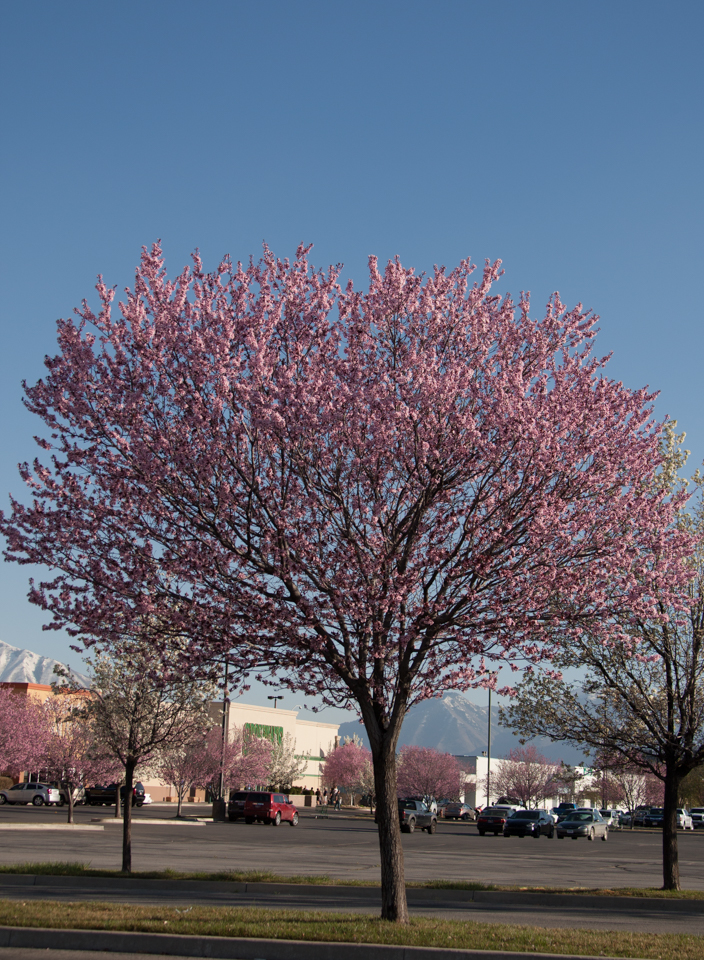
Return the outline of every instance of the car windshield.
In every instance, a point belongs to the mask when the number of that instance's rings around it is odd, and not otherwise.
[[[509,818],[512,820],[518,820],[535,821],[539,819],[540,815],[538,812],[530,811],[517,811]]]
[[[665,809],[661,808],[652,808],[650,812],[651,815],[663,815]]]
[[[588,822],[592,821],[593,817],[592,813],[582,812],[576,812],[568,818],[573,821],[580,822]]]
[[[402,800],[398,802],[401,809],[416,810],[416,802],[411,800]]]
[[[506,816],[506,809],[495,808],[489,807],[484,810],[481,815],[484,816]]]

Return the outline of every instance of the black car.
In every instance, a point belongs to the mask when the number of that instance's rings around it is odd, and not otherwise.
[[[554,835],[554,821],[551,815],[542,810],[520,810],[515,812],[506,820],[503,830],[504,837],[515,835],[521,837],[532,836],[538,840],[542,833],[551,839]]]
[[[117,790],[118,785],[115,782],[106,786],[100,785],[85,788],[85,796],[84,803],[87,805],[111,805],[116,802]],[[145,791],[142,783],[138,782],[133,785],[131,806],[141,807],[144,803]],[[125,786],[121,785],[119,791],[120,801],[123,805],[125,801]]]

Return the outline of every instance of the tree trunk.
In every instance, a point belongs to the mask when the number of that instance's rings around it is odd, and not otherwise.
[[[131,832],[132,810],[132,800],[134,777],[134,772],[136,764],[134,761],[128,761],[125,767],[125,795],[123,829],[123,839],[122,872],[127,873],[131,873],[132,866],[131,857]],[[118,791],[118,809],[119,807],[119,789]]]
[[[680,885],[678,854],[677,823],[677,813],[680,778],[678,774],[666,767],[664,798],[663,843],[663,890],[680,890]]]
[[[121,783],[118,781],[116,785],[116,789],[115,812],[114,816],[117,820],[120,816],[120,789]]]
[[[177,818],[180,818],[182,815],[182,810],[183,790],[179,787],[177,787],[177,795],[178,799],[177,810]]]
[[[73,789],[71,785],[68,785],[67,790],[68,812],[68,817],[67,822],[70,824],[74,822],[73,816],[74,814],[74,808]]]
[[[381,871],[382,919],[403,923],[407,923],[409,919],[405,886],[403,849],[401,839],[398,805],[395,749],[397,736],[389,740],[384,737],[379,745],[372,749],[375,784]]]

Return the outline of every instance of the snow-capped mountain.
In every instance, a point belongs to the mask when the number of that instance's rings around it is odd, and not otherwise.
[[[400,738],[400,745],[411,745],[429,747],[456,755],[475,756],[487,749],[487,708],[474,703],[458,691],[448,691],[442,698],[425,701],[410,710],[404,722]],[[510,750],[521,746],[519,739],[509,730],[498,725],[498,709],[492,705],[491,755],[496,758],[505,757]],[[568,744],[554,743],[544,738],[539,738],[530,742],[550,760],[556,761],[561,759],[569,763],[581,762],[585,754]],[[368,740],[361,722],[354,720],[340,725],[339,738],[356,734],[368,746]]]
[[[17,648],[0,641],[0,682],[34,683],[48,685],[57,679],[53,671],[59,661],[36,654],[28,650]],[[90,682],[85,675],[72,670],[72,674],[79,686],[88,687]]]

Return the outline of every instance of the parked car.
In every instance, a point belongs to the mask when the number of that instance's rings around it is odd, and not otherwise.
[[[650,806],[638,806],[633,813],[633,827],[644,827],[646,819],[650,812],[651,808]]]
[[[118,784],[113,783],[106,786],[102,785],[96,785],[85,788],[85,803],[88,805],[113,805],[116,801]],[[133,785],[131,805],[139,807],[143,806],[145,791],[142,782],[138,782]],[[124,804],[125,798],[125,785],[119,787],[120,802]]]
[[[417,827],[430,834],[434,833],[437,827],[437,815],[422,800],[412,799],[398,799],[398,807],[401,831],[408,833],[413,833]]]
[[[693,820],[689,812],[683,808],[678,808],[676,812],[677,822],[677,827],[684,830],[689,829],[694,830]]]
[[[577,809],[577,804],[573,802],[560,802],[557,807],[551,809],[551,813],[556,816],[560,816]]]
[[[42,782],[32,782],[30,783],[19,783],[0,791],[0,804],[32,804],[36,806],[47,805],[59,805],[62,800],[58,789]]]
[[[592,842],[599,835],[604,842],[608,837],[608,826],[597,809],[589,811],[583,810],[574,811],[572,815],[558,823],[556,828],[558,840],[568,836],[575,840],[581,837],[585,837]]]
[[[451,802],[446,804],[441,808],[444,812],[443,814],[445,819],[460,819],[466,821],[475,820],[476,816],[474,810],[466,804],[457,802]]]
[[[68,796],[69,788],[58,781],[52,781],[49,785],[59,790],[60,798],[58,806],[63,806],[68,803]],[[82,787],[75,787],[73,790],[73,802],[75,806],[85,803],[85,789]]]
[[[620,822],[621,810],[605,808],[599,810],[600,814],[610,829],[615,829],[620,827]]]
[[[502,833],[505,825],[510,815],[515,811],[509,810],[505,807],[496,807],[490,806],[483,809],[478,817],[476,822],[479,834],[483,836],[488,832],[492,832],[497,836]]]
[[[646,827],[653,827],[662,828],[664,821],[664,808],[660,807],[651,807],[647,814],[645,815],[643,825]]]
[[[542,833],[550,838],[554,836],[555,827],[553,818],[546,810],[541,809],[537,810],[520,810],[515,812],[507,819],[503,829],[504,838],[514,835],[521,837],[532,836],[538,840]]]
[[[694,829],[700,828],[704,826],[704,807],[693,807],[690,811]]]
[[[295,806],[290,801],[289,797],[283,794],[265,791],[231,791],[228,806],[228,819],[232,821],[243,818],[248,825],[257,822],[279,826],[283,821],[287,822],[292,826],[296,826],[299,821],[299,816]]]

